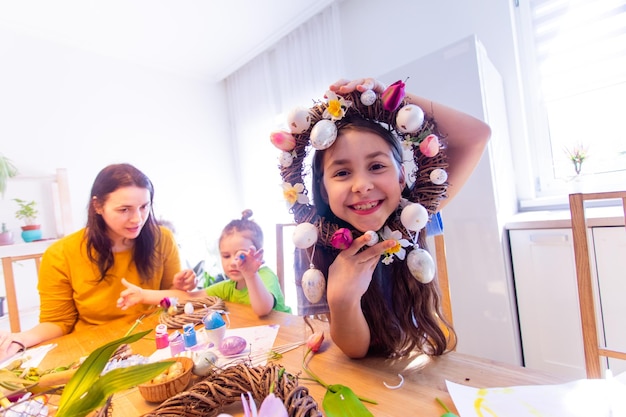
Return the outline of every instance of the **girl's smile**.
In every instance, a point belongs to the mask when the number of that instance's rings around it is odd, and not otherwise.
[[[396,163],[390,147],[381,137],[374,133],[350,129],[341,133],[333,146],[326,151],[323,162],[323,186],[322,191],[333,213],[338,217],[362,232],[369,230],[377,231],[382,227],[387,219],[397,208],[400,201],[402,188],[404,187],[404,169]]]

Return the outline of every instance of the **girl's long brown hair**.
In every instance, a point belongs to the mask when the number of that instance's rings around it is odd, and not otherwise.
[[[156,268],[156,261],[157,257],[156,248],[161,235],[159,227],[155,219],[152,204],[154,196],[154,188],[152,183],[146,175],[130,164],[114,164],[106,167],[100,171],[93,183],[88,206],[88,215],[85,236],[88,256],[91,261],[96,264],[100,274],[99,281],[103,281],[114,262],[114,257],[112,249],[113,243],[107,233],[107,226],[103,218],[96,211],[95,203],[104,204],[111,193],[122,187],[134,186],[148,190],[150,194],[150,205],[149,216],[135,242],[133,250],[133,260],[143,283],[150,280]]]

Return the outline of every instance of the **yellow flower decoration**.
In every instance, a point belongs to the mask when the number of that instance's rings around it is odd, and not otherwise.
[[[285,199],[289,204],[290,208],[297,203],[302,204],[309,204],[309,197],[303,194],[304,186],[301,182],[293,185],[289,183],[282,183],[283,191],[283,195]]]
[[[343,98],[331,91],[326,91],[327,103],[327,107],[324,111],[323,118],[330,119],[334,121],[341,120],[345,115],[346,109],[352,105],[352,101],[347,101]]]
[[[406,239],[402,238],[401,232],[397,230],[393,231],[386,225],[383,230],[382,235],[383,239],[388,240],[395,240],[396,244],[391,248],[385,251],[384,256],[383,263],[387,265],[391,264],[393,261],[393,255],[403,261],[406,255],[406,249],[403,248],[410,246],[411,242]]]

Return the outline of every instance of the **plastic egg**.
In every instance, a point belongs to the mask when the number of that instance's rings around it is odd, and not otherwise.
[[[311,303],[316,303],[320,301],[325,291],[326,284],[324,276],[320,270],[313,268],[309,268],[303,275],[301,283],[302,289],[305,296]]]
[[[412,275],[421,283],[426,284],[432,281],[435,275],[435,263],[430,253],[423,249],[419,248],[416,248],[408,253],[406,261],[407,265]]]
[[[242,352],[246,349],[247,343],[245,339],[239,336],[228,336],[223,339],[219,346],[219,350],[223,355],[228,356],[236,355]]]
[[[433,184],[439,185],[444,184],[447,180],[448,176],[447,172],[443,169],[439,168],[433,170],[430,174],[430,179]]]
[[[405,133],[412,133],[416,132],[422,125],[424,121],[424,114],[423,110],[419,107],[413,104],[408,104],[399,110],[396,116],[396,122],[397,128],[400,132]]]
[[[220,313],[216,311],[214,311],[206,315],[203,320],[205,328],[208,329],[213,329],[218,328],[225,325],[225,322]]]
[[[194,313],[194,307],[192,303],[191,302],[187,302],[184,306],[184,313],[189,315]]]
[[[298,248],[302,249],[306,249],[312,246],[317,242],[318,238],[318,230],[316,226],[310,223],[301,223],[296,226],[293,233],[292,238],[294,245]]]
[[[331,146],[335,141],[337,137],[337,128],[334,122],[330,120],[326,119],[322,119],[316,123],[311,131],[310,138],[311,144],[315,149],[319,150],[323,150]]]
[[[285,168],[290,167],[293,163],[294,158],[291,152],[282,151],[284,152],[281,152],[278,158],[280,165]]]
[[[282,131],[275,131],[270,134],[270,140],[273,145],[279,149],[283,151],[290,151],[294,149],[296,144],[295,138],[293,137],[291,133],[286,132]]]
[[[370,230],[365,232],[366,235],[370,235],[368,236],[370,237],[367,243],[368,246],[372,246],[378,243],[379,241],[379,235],[375,232]]]
[[[299,134],[307,130],[310,126],[311,121],[311,117],[309,113],[309,109],[302,107],[295,107],[287,116],[287,121],[289,128],[292,133]]]
[[[437,136],[433,134],[431,134],[422,140],[419,146],[420,151],[427,157],[432,157],[436,156],[439,152],[440,146],[439,140]]]
[[[429,217],[428,213],[425,207],[418,203],[413,203],[406,206],[402,209],[401,216],[401,222],[406,229],[417,232],[425,227],[428,221]]]
[[[366,90],[361,94],[360,99],[362,104],[366,106],[370,106],[371,105],[375,102],[377,97],[375,92],[372,90]]]

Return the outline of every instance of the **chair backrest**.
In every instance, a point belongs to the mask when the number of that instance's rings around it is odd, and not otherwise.
[[[600,340],[598,328],[598,319],[599,315],[596,308],[596,296],[592,278],[586,214],[585,209],[585,201],[620,199],[625,220],[626,218],[626,191],[617,191],[613,192],[587,193],[570,194],[569,199],[576,270],[582,330],[586,372],[588,378],[602,378],[602,369],[600,361],[602,357],[626,360],[626,352],[617,351],[600,344]]]

